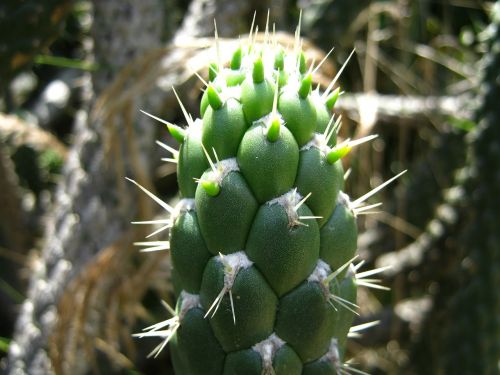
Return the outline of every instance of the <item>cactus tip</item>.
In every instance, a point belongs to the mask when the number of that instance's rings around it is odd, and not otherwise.
[[[222,100],[219,94],[215,88],[214,89],[213,85],[209,85],[207,89],[208,101],[213,110],[218,110],[223,104]]]
[[[166,125],[169,132],[172,136],[174,138],[181,144],[184,142],[186,134],[186,131],[180,127],[170,123],[166,123],[168,124]]]
[[[267,130],[267,137],[268,141],[273,142],[277,141],[279,137],[281,123],[280,125],[280,120],[276,115],[271,121],[270,125]]]
[[[236,70],[240,69],[242,60],[242,50],[241,46],[239,46],[234,53],[231,59],[231,61],[230,66],[232,70]]]
[[[311,91],[312,87],[312,73],[308,73],[302,80],[298,91],[299,95],[302,99],[304,99],[308,96]]]
[[[301,74],[305,74],[307,69],[306,63],[306,59],[305,55],[303,51],[300,51],[299,58],[299,71]]]
[[[264,81],[264,66],[263,62],[262,57],[259,56],[255,61],[253,67],[252,76],[254,84],[255,83],[260,83]]]
[[[220,186],[216,183],[218,182],[207,180],[200,180],[201,185],[208,195],[213,197],[217,196],[220,192]]]
[[[344,144],[346,145],[340,145],[333,148],[328,153],[326,157],[329,164],[334,164],[334,163],[342,158],[349,153],[352,149],[352,147],[348,144]]]
[[[331,94],[329,94],[325,101],[325,103],[327,107],[330,111],[332,111],[340,94],[340,88],[336,88]]]
[[[216,62],[211,62],[209,65],[208,69],[208,73],[209,81],[212,82],[214,81],[218,74],[218,67]]]
[[[277,70],[283,71],[284,67],[284,51],[280,46],[275,53],[274,62],[274,68]]]

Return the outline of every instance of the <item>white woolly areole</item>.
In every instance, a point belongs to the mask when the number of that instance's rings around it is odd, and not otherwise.
[[[239,101],[241,97],[241,88],[239,85],[235,86],[227,86],[225,79],[225,73],[231,70],[226,68],[221,71],[217,76],[216,80],[214,83],[219,84],[222,89],[221,91],[217,91],[222,102],[224,103],[231,99],[237,100]]]
[[[285,54],[284,67],[284,71],[288,72],[289,76],[286,88],[287,87],[290,89],[298,90],[300,86],[300,79],[301,75],[298,69],[298,63],[299,57],[295,53]]]
[[[307,280],[310,282],[321,282],[325,280],[331,272],[331,268],[330,267],[327,263],[320,259],[319,259],[315,268],[311,274],[309,276]]]
[[[319,133],[315,133],[310,141],[300,148],[300,151],[304,151],[314,147],[318,149],[325,155],[329,153],[331,149],[328,145],[324,135]]]
[[[172,223],[174,223],[176,219],[181,215],[179,214],[189,211],[194,211],[195,209],[195,200],[192,198],[182,198],[176,205],[171,215],[171,219]]]
[[[201,137],[202,129],[202,121],[199,117],[192,122],[191,126],[189,126],[184,130],[187,132],[186,135],[189,136],[192,134],[194,134],[192,135],[199,138]]]
[[[267,132],[274,118],[278,118],[281,126],[285,125],[285,121],[283,117],[280,112],[276,110],[276,112],[271,112],[264,116],[258,119],[253,121],[252,125],[261,125],[262,129],[262,133],[266,136],[267,136]]]
[[[301,224],[297,210],[296,205],[301,201],[303,197],[298,193],[296,187],[288,192],[265,203],[269,205],[277,204],[283,207],[287,213],[288,221],[290,227],[295,226]]]
[[[253,265],[253,261],[249,260],[244,251],[240,251],[238,252],[226,255],[220,255],[216,258],[219,262],[223,264],[224,268],[224,285],[227,290],[231,289],[235,279],[238,273],[241,269],[245,269]]]
[[[330,343],[329,349],[328,350],[319,360],[319,361],[328,362],[332,363],[339,374],[341,372],[339,371],[341,367],[340,357],[338,347],[338,342],[337,338],[333,338]]]
[[[355,212],[352,208],[351,206],[351,202],[349,196],[345,193],[341,191],[340,191],[337,198],[337,202],[338,204],[342,204],[345,207],[356,217]]]
[[[236,158],[228,158],[230,159],[225,159],[221,161],[214,164],[215,170],[211,170],[208,174],[206,180],[215,182],[219,185],[225,177],[232,171],[239,171],[240,169],[238,164]]]
[[[354,278],[356,274],[356,267],[351,263],[348,268],[348,269],[346,273],[346,277]]]
[[[199,295],[193,294],[191,294],[183,290],[181,293],[179,298],[183,301],[182,302],[178,316],[180,321],[182,321],[188,311],[193,308],[200,307],[201,307],[201,305]]]
[[[331,272],[331,268],[327,263],[320,259],[319,259],[315,268],[308,278],[308,282],[315,282],[319,283],[326,298],[328,299],[330,292],[327,284],[324,283],[324,279],[325,281]]]
[[[286,343],[273,332],[268,338],[256,344],[251,349],[260,354],[262,361],[264,374],[271,373],[272,368],[272,364],[275,353]]]

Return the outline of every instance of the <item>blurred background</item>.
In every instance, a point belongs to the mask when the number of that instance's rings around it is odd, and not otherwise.
[[[280,43],[290,47],[301,8],[304,49],[319,62],[332,47],[336,48],[321,69],[318,82],[325,87],[355,49],[339,81],[343,93],[335,108],[343,117],[342,138],[378,134],[377,140],[359,147],[345,159],[351,171],[345,188],[354,199],[406,168],[407,174],[370,200],[384,202],[378,214],[360,216],[359,253],[366,269],[391,265],[380,277],[390,291],[360,289],[358,300],[361,309],[356,324],[380,321],[349,342],[349,356],[358,369],[374,374],[500,374],[500,110],[500,3],[492,1],[466,0],[194,0],[188,1],[170,0],[2,0],[0,8],[0,369],[9,374],[172,374],[168,348],[155,360],[145,357],[158,343],[155,339],[135,339],[131,334],[168,317],[159,300],[173,301],[168,252],[142,254],[133,245],[153,229],[129,224],[133,221],[165,217],[165,213],[123,177],[130,177],[171,203],[177,199],[175,165],[160,161],[171,154],[154,143],[156,139],[176,146],[162,126],[140,113],[140,109],[183,125],[184,119],[170,87],[175,86],[189,112],[197,116],[202,84],[194,73],[207,77],[206,65],[213,55],[214,17],[218,27],[223,54],[249,31],[254,11],[259,29],[263,31],[268,10]]]

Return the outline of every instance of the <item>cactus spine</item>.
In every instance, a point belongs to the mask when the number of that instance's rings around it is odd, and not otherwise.
[[[358,284],[371,285],[369,280],[361,281],[353,264],[357,243],[356,215],[373,207],[363,203],[374,191],[354,201],[343,192],[344,174],[341,158],[354,147],[373,138],[335,143],[340,120],[331,114],[340,89],[332,90],[336,77],[324,94],[312,88],[313,66],[308,69],[297,30],[294,51],[287,52],[269,41],[268,32],[262,47],[252,42],[237,48],[228,68],[219,63],[209,67],[209,80],[200,105],[201,119],[193,120],[181,104],[189,127],[182,129],[167,122],[168,130],[181,145],[176,157],[181,200],[175,209],[159,201],[170,213],[170,241],[145,242],[149,250],[171,249],[174,283],[177,287],[177,305],[172,318],[147,328],[140,336],[157,336],[164,339],[152,354],[157,354],[169,341],[175,370],[179,374],[279,374],[344,374],[354,370],[344,362],[345,342],[356,311],[356,290]]]

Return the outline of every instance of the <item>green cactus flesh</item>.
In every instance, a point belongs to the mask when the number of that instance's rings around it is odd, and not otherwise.
[[[202,118],[193,121],[185,112],[189,127],[183,130],[169,123],[168,129],[181,146],[176,158],[181,201],[171,212],[170,246],[174,283],[178,300],[174,317],[151,327],[143,336],[157,336],[165,338],[156,353],[169,341],[174,368],[179,375],[218,374],[345,374],[350,366],[343,364],[344,345],[356,311],[356,269],[352,264],[357,245],[356,214],[361,202],[351,202],[343,191],[344,175],[341,159],[353,146],[348,142],[336,146],[336,131],[339,122],[334,120],[332,109],[340,90],[324,93],[312,89],[312,69],[307,72],[304,53],[286,52],[280,47],[265,46],[261,49],[254,45],[237,49],[228,68],[210,65],[209,82],[201,103]]]

